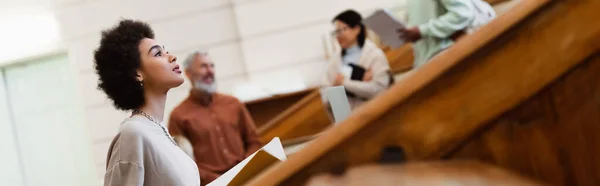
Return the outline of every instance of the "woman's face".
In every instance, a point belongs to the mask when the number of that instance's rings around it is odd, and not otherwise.
[[[153,39],[145,38],[140,43],[138,48],[139,48],[141,63],[138,72],[139,77],[144,83],[144,87],[161,90],[168,90],[182,84],[184,80],[181,74],[182,72],[176,62],[176,57],[170,54],[160,45]]]
[[[334,23],[335,29],[333,33],[335,35],[338,42],[341,47],[345,49],[349,48],[357,42],[357,37],[360,32],[360,27],[358,26],[354,27],[350,27],[345,23],[338,20],[337,19]]]

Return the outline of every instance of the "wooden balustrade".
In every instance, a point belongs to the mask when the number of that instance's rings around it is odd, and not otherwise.
[[[391,70],[390,70],[392,74],[396,74],[404,72],[411,70],[413,66],[414,58],[412,44],[406,44],[396,49],[390,50],[389,50],[385,52]]]
[[[246,102],[245,104],[249,112],[252,117],[257,128],[259,128],[267,123],[278,115],[282,113],[282,111],[290,107],[295,104],[316,89],[311,88],[309,89],[303,90],[289,93],[272,95],[268,97],[250,101]]]
[[[524,0],[511,10],[472,35],[467,36],[420,68],[407,76],[384,93],[359,108],[345,121],[331,128],[285,162],[279,163],[267,169],[246,184],[252,186],[285,185],[303,185],[314,175],[325,173],[337,173],[354,167],[376,162],[381,158],[383,149],[398,148],[403,150],[406,161],[445,159],[469,159],[489,163],[532,178],[555,185],[600,185],[600,161],[599,136],[595,134],[600,125],[600,25],[595,23],[596,16],[600,16],[600,0]]]
[[[280,114],[258,129],[258,132],[263,142],[267,142],[275,137],[279,137],[282,141],[291,140],[300,137],[307,136],[311,136],[321,132],[332,125],[321,98],[320,93],[318,89],[314,89],[306,96],[289,108],[280,111]]]

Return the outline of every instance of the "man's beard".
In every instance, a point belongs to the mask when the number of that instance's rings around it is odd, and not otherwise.
[[[197,90],[209,93],[214,93],[218,90],[217,89],[216,81],[213,81],[212,84],[207,84],[201,81],[202,80],[198,80],[194,82],[194,84],[193,88]]]

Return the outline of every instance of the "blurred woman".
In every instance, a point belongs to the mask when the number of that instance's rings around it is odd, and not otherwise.
[[[107,157],[107,164],[104,185],[110,186],[116,185],[156,186],[173,185],[200,185],[199,173],[193,160],[180,149],[172,138],[163,124],[163,115],[167,93],[170,89],[181,85],[184,81],[175,56],[169,54],[164,47],[154,40],[154,33],[146,23],[129,20],[122,20],[116,27],[103,31],[99,47],[94,53],[96,71],[99,76],[99,88],[105,92],[118,110],[132,111],[131,117],[125,119],[121,124],[119,132],[111,143]]]
[[[344,86],[346,90],[350,104],[353,109],[387,89],[391,82],[389,72],[390,68],[386,57],[382,50],[376,46],[373,42],[367,40],[367,31],[365,26],[362,22],[362,18],[360,14],[352,10],[348,10],[341,13],[334,18],[333,22],[335,29],[332,34],[335,36],[337,41],[341,48],[339,52],[340,56],[334,56],[328,67],[324,82],[325,86]],[[358,72],[365,70],[362,77],[357,77]]]

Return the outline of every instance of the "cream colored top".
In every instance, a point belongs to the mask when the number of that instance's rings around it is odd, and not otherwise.
[[[163,130],[164,126],[160,126],[142,116],[137,115],[130,118],[125,119],[121,126],[119,134],[113,140],[109,149],[107,160],[107,167],[104,182],[104,186],[199,186],[200,182],[198,170],[194,161],[175,145],[170,140]]]
[[[343,85],[346,90],[353,93],[360,98],[349,98],[350,105],[353,110],[362,104],[366,100],[372,99],[385,90],[390,86],[390,77],[388,73],[390,66],[384,52],[369,40],[366,40],[364,45],[361,50],[361,54],[358,61],[354,63],[366,69],[371,69],[373,74],[373,80],[368,82],[351,80],[345,80]],[[322,86],[327,87],[332,86],[333,83],[337,74],[340,73],[340,69],[343,64],[343,60],[341,55],[341,51],[337,51],[338,56],[334,57],[329,64],[325,75],[322,81]]]

